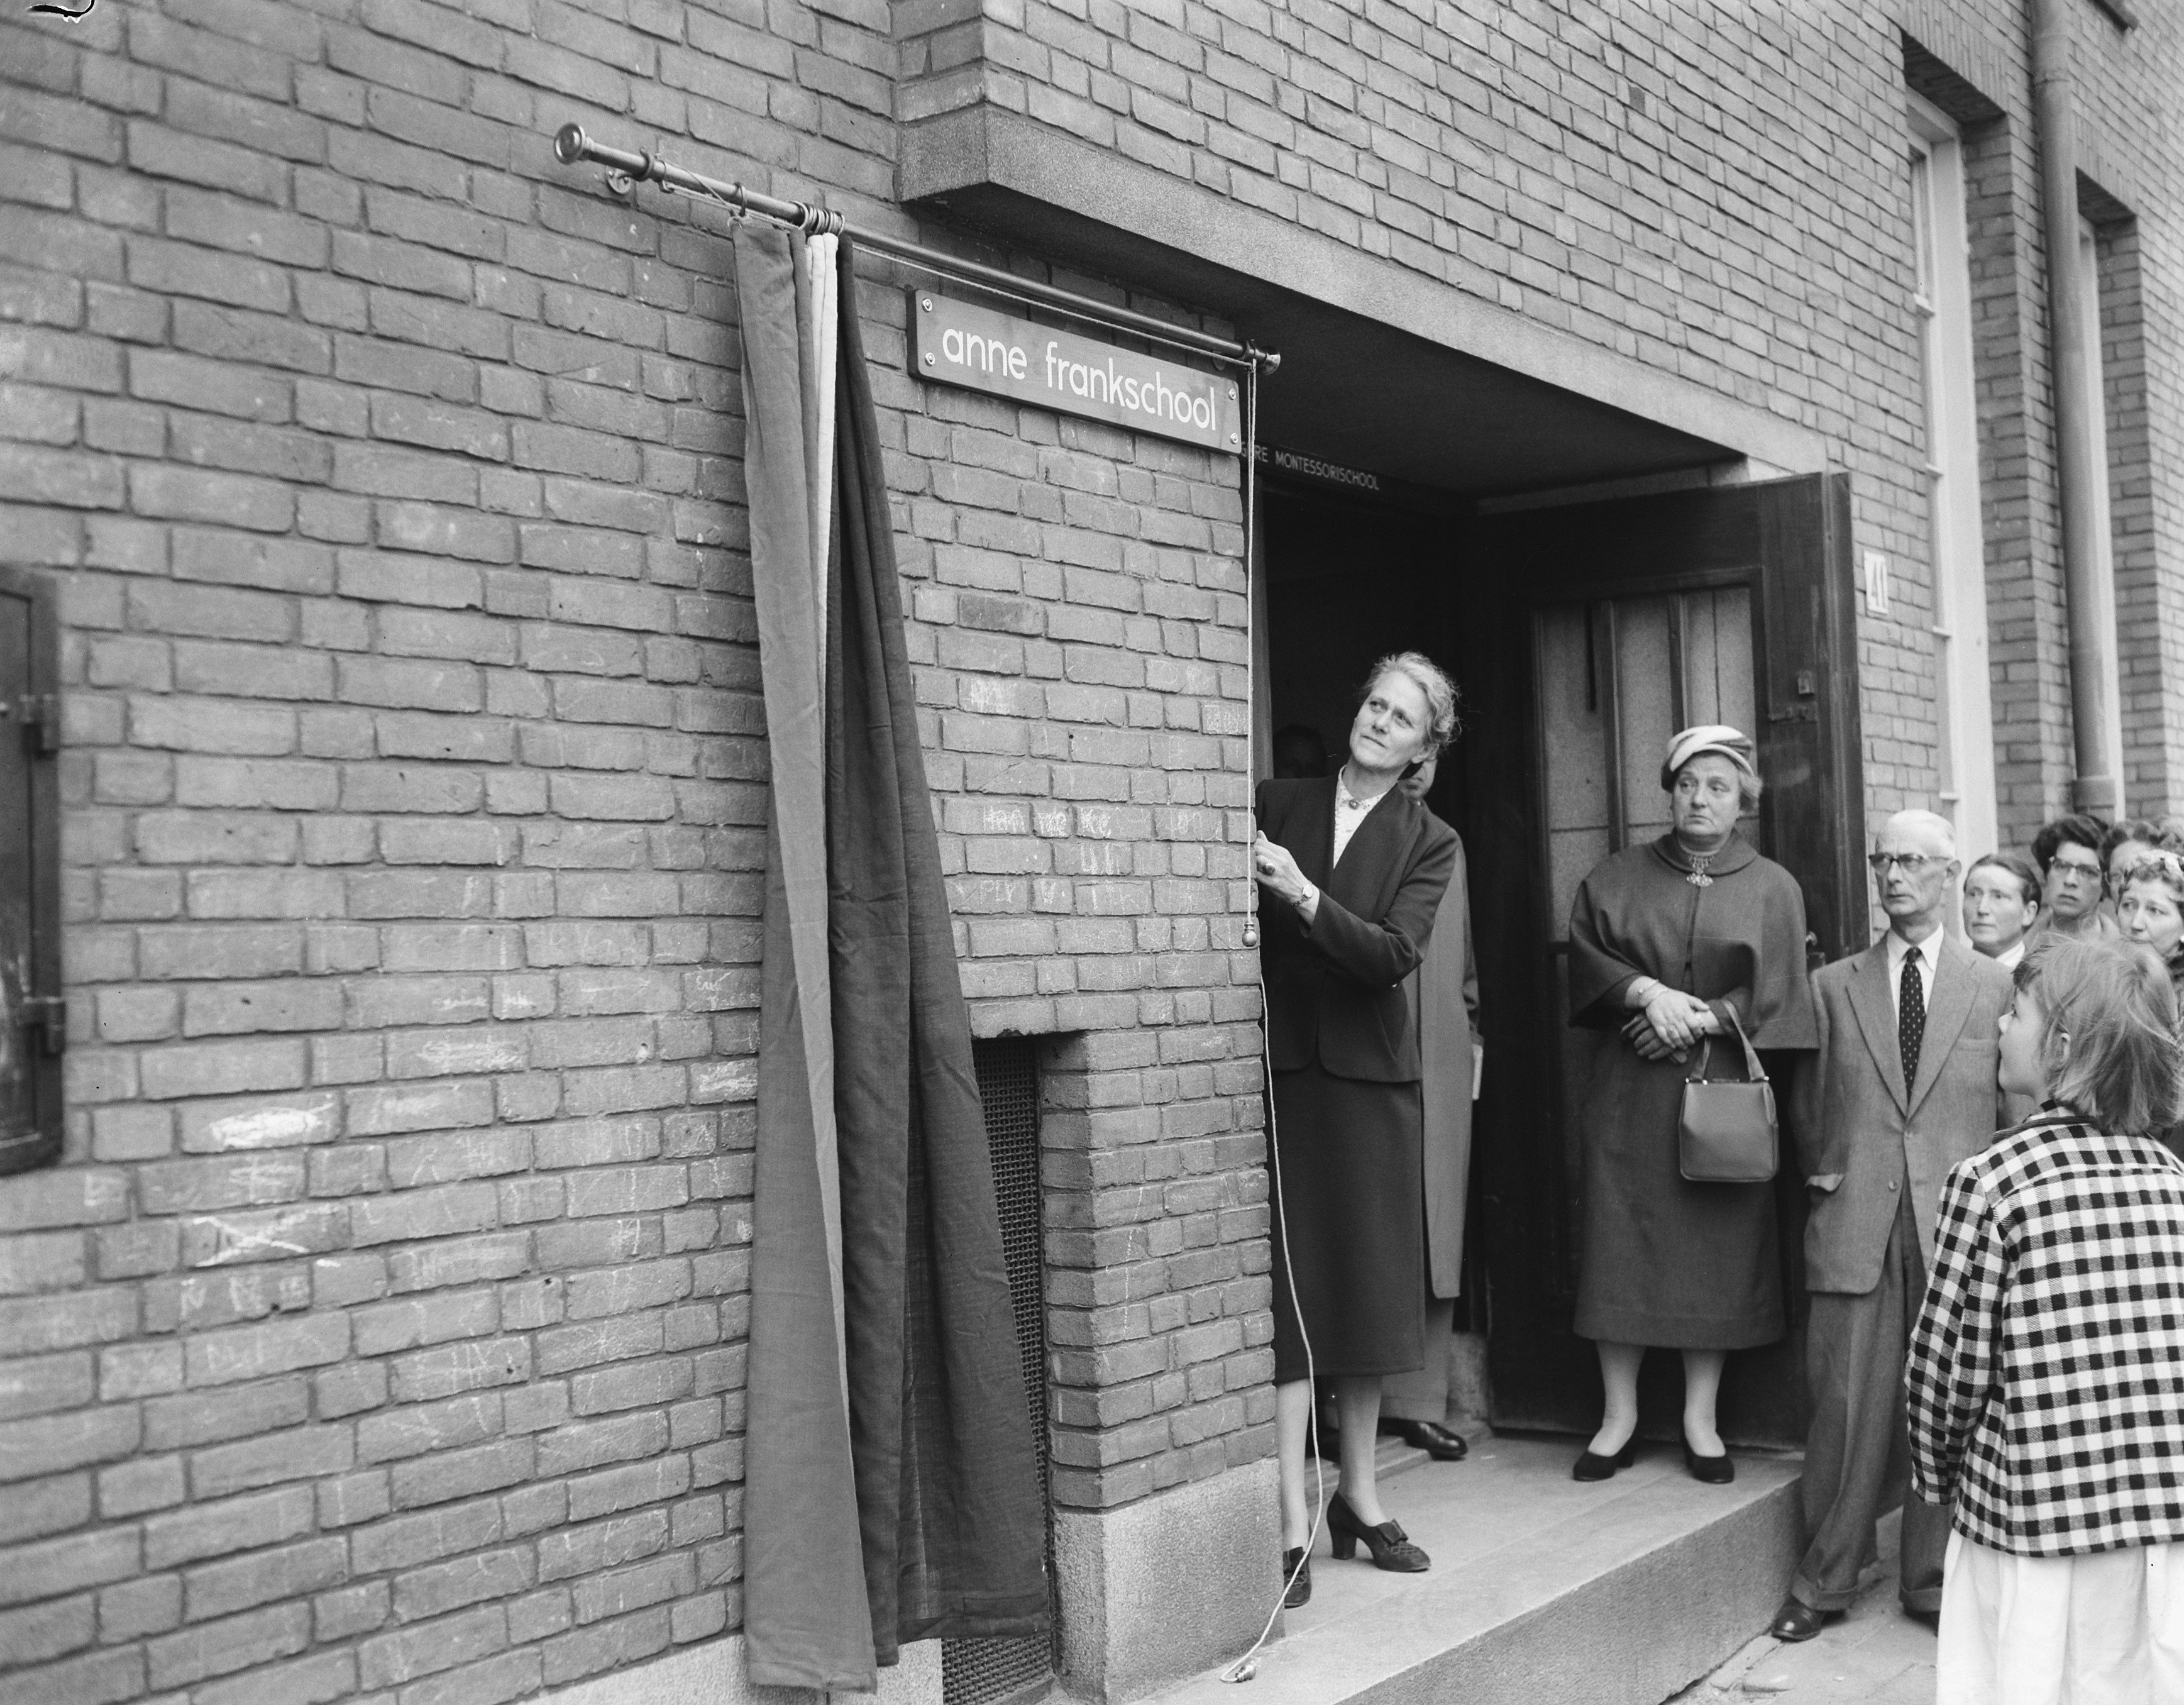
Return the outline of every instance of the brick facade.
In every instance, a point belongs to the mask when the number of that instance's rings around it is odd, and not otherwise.
[[[109,2],[84,19],[0,24],[0,488],[8,562],[50,572],[64,599],[68,1127],[63,1164],[0,1186],[0,1701],[506,1700],[715,1638],[739,1626],[741,1438],[766,759],[743,507],[732,259],[716,212],[643,193],[626,207],[549,153],[559,122],[938,243],[892,202],[904,127],[989,103],[1568,335],[1825,436],[1852,482],[1858,543],[1896,560],[1897,608],[1860,627],[1868,812],[1930,797],[1936,728],[1901,106],[1906,76],[1966,122],[2002,821],[2020,839],[2066,795],[2071,759],[2037,195],[2020,9],[2001,0],[1777,7],[1173,3],[805,0]],[[903,282],[876,270],[861,295],[905,572],[910,643],[966,987],[979,1033],[1040,1034],[1056,1506],[1090,1514],[1258,1464],[1273,1451],[1256,990],[1240,926],[1250,689],[1236,460],[916,382],[902,373]],[[2153,4],[2130,36],[2078,7],[2087,176],[2108,209],[2103,292],[2133,807],[2184,806],[2184,165],[2153,105],[2184,74],[2184,22]]]

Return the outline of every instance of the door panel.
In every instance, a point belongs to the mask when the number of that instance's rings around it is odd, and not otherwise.
[[[1564,936],[1576,883],[1602,855],[1667,827],[1659,770],[1667,735],[1693,722],[1725,721],[1755,736],[1767,793],[1746,832],[1803,886],[1819,949],[1830,957],[1864,943],[1864,914],[1847,483],[1836,476],[1493,517],[1475,534],[1477,604],[1468,610],[1462,664],[1472,707],[1463,832],[1471,854],[1489,1067],[1477,1124],[1496,1424],[1585,1432],[1596,1424],[1601,1396],[1593,1350],[1572,1332],[1582,1180],[1568,1106]],[[1731,1357],[1720,1410],[1725,1435],[1736,1443],[1796,1444],[1802,1436],[1800,1333],[1780,1344]],[[1641,1387],[1648,1432],[1674,1437],[1681,1379],[1673,1356],[1654,1356]],[[1795,1250],[1802,1234],[1802,1194],[1786,1184],[1779,1194],[1793,1318],[1802,1320]]]

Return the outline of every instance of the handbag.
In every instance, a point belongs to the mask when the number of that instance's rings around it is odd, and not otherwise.
[[[1743,1080],[1711,1078],[1708,1073],[1713,1037],[1709,1036],[1687,1073],[1682,1095],[1679,1130],[1679,1170],[1687,1182],[1753,1184],[1771,1181],[1778,1167],[1778,1128],[1773,1087],[1733,1007],[1729,1015],[1744,1056],[1746,1075]]]

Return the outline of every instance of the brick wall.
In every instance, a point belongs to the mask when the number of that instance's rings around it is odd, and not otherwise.
[[[1973,188],[2000,800],[2005,833],[2023,837],[2066,800],[2071,766],[2038,220],[2022,7],[2000,0],[1902,0],[1896,7],[1652,5],[1613,13],[1548,0],[1446,7],[1018,0],[978,7],[900,6],[906,123],[986,102],[1294,221],[1450,286],[1813,426],[1835,441],[1852,477],[1858,543],[1890,554],[1897,597],[1890,616],[1859,618],[1869,812],[1932,802],[1938,730],[1901,90],[1936,70],[1967,93],[1981,173]],[[2135,162],[2139,242],[2177,254],[2176,170],[2160,106],[2184,72],[2184,31],[2165,8],[2127,35],[2085,3],[2073,6],[2090,173]],[[2131,489],[2127,572],[2165,585],[2184,572],[2176,481],[2158,457]],[[2165,789],[2179,704],[2149,678],[2138,689],[2134,744],[2144,788]],[[2165,425],[2184,411],[2172,365],[2147,383],[2144,418]],[[2161,284],[2144,308],[2164,350],[2176,348],[2177,294]]]
[[[387,0],[313,10],[251,0],[178,0],[4,28],[0,240],[0,476],[8,557],[55,575],[65,617],[68,1151],[59,1170],[0,1182],[0,1697],[9,1700],[507,1699],[735,1627],[763,755],[743,537],[726,245],[688,221],[626,210],[551,161],[546,132],[564,116],[749,145],[781,183],[885,188],[888,145],[885,32],[853,8],[449,6]]]
[[[250,0],[176,0],[160,11],[103,8],[78,31],[7,29],[0,425],[10,558],[53,572],[64,604],[69,1128],[59,1170],[0,1183],[0,1699],[510,1698],[738,1626],[738,1503],[764,761],[740,486],[730,255],[714,219],[646,198],[627,209],[551,160],[548,132],[571,116],[620,141],[666,134],[678,159],[891,225],[887,19],[876,7],[454,7],[379,0],[328,17]],[[1228,916],[1240,897],[1245,704],[1235,461],[922,387],[901,376],[901,295],[881,283],[864,294],[913,614],[911,643],[966,979],[982,1032],[1047,1031],[1058,1498],[1100,1507],[1270,1449],[1256,995]]]
[[[1927,796],[1934,736],[1899,106],[1906,24],[1985,81],[1974,222],[2005,822],[2027,827],[2057,804],[2069,756],[2031,150],[2010,4],[1639,8],[1609,20],[1537,0],[1414,13],[1399,8],[512,0],[166,0],[0,31],[0,483],[8,560],[53,573],[64,610],[69,1123],[64,1165],[0,1188],[0,1699],[508,1698],[735,1628],[763,752],[742,509],[730,255],[714,214],[645,193],[624,208],[548,152],[560,121],[933,242],[889,205],[896,123],[989,99],[1829,434],[1853,475],[1859,541],[1897,559],[1898,616],[1862,628],[1870,811]],[[1103,1509],[1271,1450],[1256,998],[1238,940],[1247,703],[1234,462],[904,378],[899,281],[878,271],[863,293],[907,584],[911,643],[966,984],[980,1031],[1043,1034],[1056,1500]],[[2136,279],[2138,345],[2118,318],[2114,414],[2145,476],[2117,493],[2130,571],[2170,607],[2179,539],[2177,225],[2161,155],[2137,186],[2114,276]],[[2143,31],[2098,47],[2102,159],[2148,148],[2143,111],[2184,26],[2153,7]],[[2168,766],[2175,704],[2140,761]]]
[[[912,381],[903,376],[897,323],[873,347],[880,402],[902,410],[903,441],[889,482],[907,501],[914,669],[964,979],[980,1034],[1056,1034],[1042,1058],[1056,1502],[1100,1508],[1271,1453],[1272,1374],[1256,958],[1239,945],[1245,872],[1249,688],[1237,459]]]

